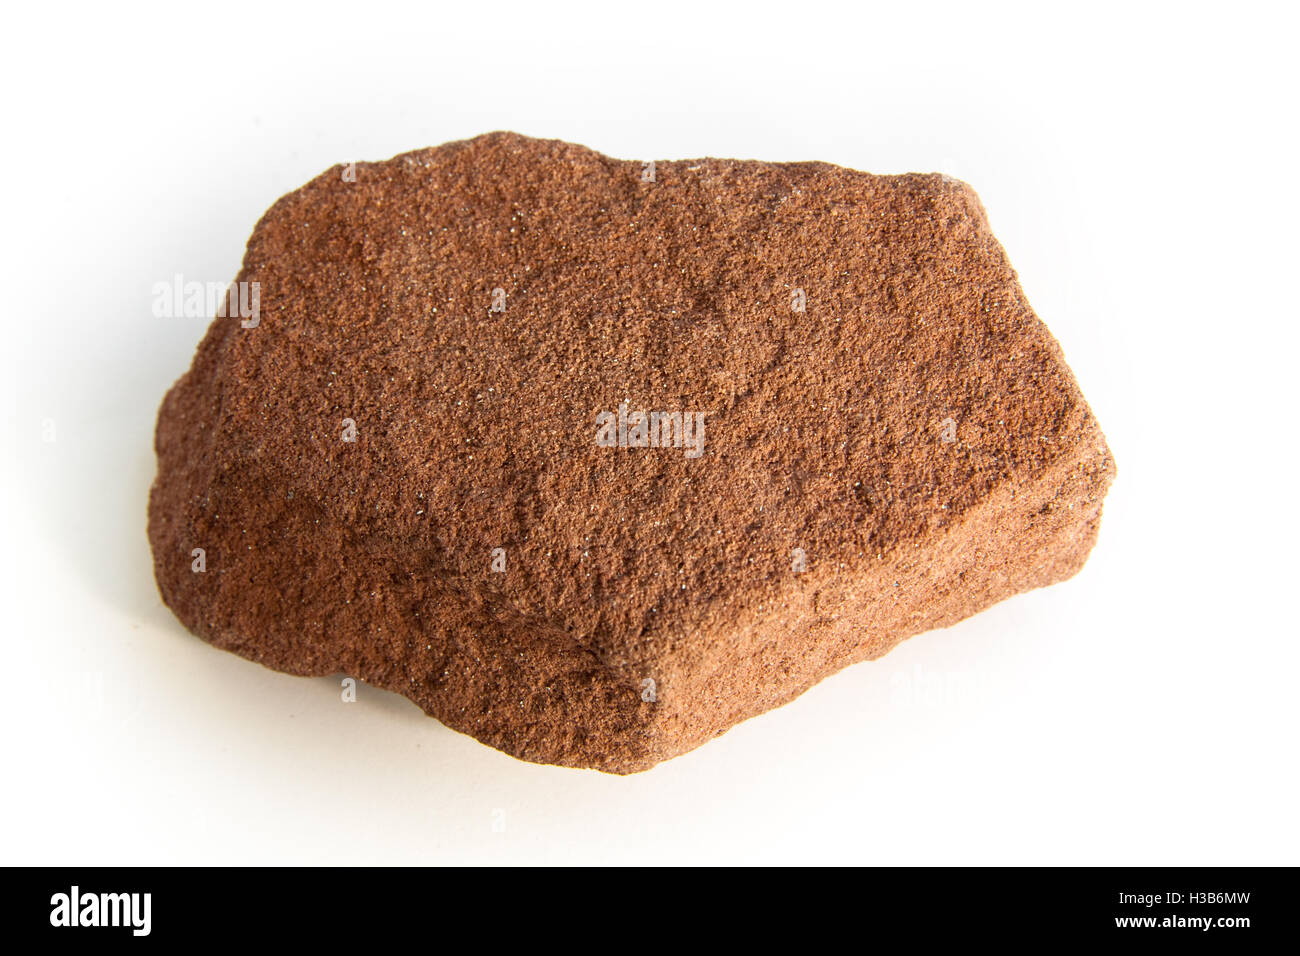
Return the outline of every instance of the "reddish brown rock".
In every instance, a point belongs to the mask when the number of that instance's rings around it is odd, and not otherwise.
[[[260,285],[259,322],[218,317],[160,411],[149,529],[161,594],[185,625],[211,643],[294,675],[347,674],[406,695],[445,724],[525,760],[627,773],[648,768],[796,696],[841,667],[879,656],[908,636],[953,623],[1010,595],[1074,575],[1092,547],[1114,463],[1053,337],[1032,312],[971,188],[937,175],[876,176],[819,163],[775,164],[708,159],[643,166],[563,143],[499,133],[328,172],[276,203],[254,230],[238,280]],[[704,413],[700,447],[603,447],[623,402],[629,411]]]

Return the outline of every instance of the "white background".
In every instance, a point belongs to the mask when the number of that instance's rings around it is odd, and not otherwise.
[[[737,4],[605,2],[588,8],[313,2],[287,14],[266,3],[56,12],[46,4],[10,6],[3,42],[5,394],[2,862],[58,864],[311,862],[1297,864],[1296,396],[1297,137],[1294,14],[1277,6],[1088,4],[1057,14],[1044,3],[975,12],[973,4]],[[1093,559],[1073,581],[1013,599],[951,629],[922,636],[685,756],[630,778],[523,764],[446,729],[401,698],[362,686],[357,704],[342,704],[338,680],[283,677],[189,636],[158,599],[144,527],[155,417],[162,394],[186,368],[207,321],[152,317],[151,285],[172,278],[230,281],[254,222],[275,199],[336,162],[375,158],[498,129],[579,142],[623,159],[722,157],[829,161],[878,173],[944,170],[975,185],[1037,311],[1058,337],[1113,448],[1119,469]]]

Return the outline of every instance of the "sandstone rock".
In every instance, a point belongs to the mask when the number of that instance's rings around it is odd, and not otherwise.
[[[403,694],[447,725],[524,760],[632,773],[695,747],[744,719],[785,703],[844,665],[880,656],[908,636],[953,623],[1015,593],[1071,577],[1091,550],[1114,467],[1106,443],[1052,337],[1032,312],[971,188],[939,175],[876,176],[820,163],[775,164],[711,159],[650,164],[614,160],[576,145],[497,133],[375,162],[336,167],[276,203],[253,231],[238,280],[261,289],[256,320],[218,317],[160,411],[148,525],[162,597],[187,627],[213,644],[293,675],[345,674]]]

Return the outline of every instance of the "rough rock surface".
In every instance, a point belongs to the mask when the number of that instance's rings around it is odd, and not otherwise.
[[[1008,596],[1073,576],[1093,546],[1113,464],[1105,441],[1051,335],[1032,311],[972,189],[940,175],[877,176],[819,163],[776,164],[712,159],[647,164],[614,160],[580,146],[496,133],[375,162],[336,167],[276,203],[253,231],[238,281],[260,284],[259,322],[217,317],[160,411],[148,525],[162,597],[188,628],[217,646],[294,675],[346,674],[405,695],[445,724],[525,760],[627,773],[646,769],[796,696],[844,665],[880,656],[908,636],[954,623]],[[701,454],[684,447],[605,447],[598,415],[625,410],[703,412]]]

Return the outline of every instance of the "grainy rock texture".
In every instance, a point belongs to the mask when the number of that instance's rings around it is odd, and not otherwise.
[[[378,162],[336,167],[277,202],[253,231],[238,281],[260,284],[259,322],[217,317],[160,411],[148,525],[162,597],[188,628],[217,646],[294,675],[346,674],[405,695],[447,725],[525,760],[625,773],[648,769],[798,695],[844,665],[880,656],[908,636],[955,622],[1009,596],[1073,576],[1093,546],[1114,463],[1054,338],[1031,311],[972,189],[940,175],[877,176],[819,163],[617,161],[576,145],[499,132]],[[622,447],[617,419],[624,402],[626,442],[638,443],[637,411],[683,412],[698,454],[674,432],[658,447]]]

